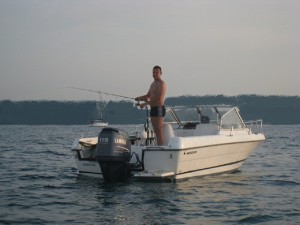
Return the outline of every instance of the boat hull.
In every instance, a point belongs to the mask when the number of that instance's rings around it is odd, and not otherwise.
[[[101,123],[93,123],[88,126],[92,127],[107,127],[108,125],[108,123],[103,123],[105,122]]]
[[[88,160],[79,159],[78,157],[75,157],[75,161],[79,172],[79,174],[89,176],[98,177],[102,178],[102,174],[101,169],[99,163],[95,160],[88,159]]]
[[[142,179],[155,179],[178,180],[199,176],[203,176],[229,172],[239,169],[243,164],[244,162],[255,149],[265,138],[262,134],[257,135],[228,136],[214,136],[202,138],[200,137],[194,138],[196,137],[175,137],[170,140],[168,146],[152,147],[148,147],[132,146],[132,151],[139,155],[142,158],[144,166],[144,171],[133,172],[133,178]],[[99,164],[96,160],[90,159],[78,159],[81,157],[76,157],[76,163],[80,174],[84,174],[84,175],[102,177],[101,169]],[[135,163],[133,158],[130,163]]]
[[[191,147],[184,149],[170,149],[160,150],[148,148],[148,149],[144,151],[144,159],[145,171],[139,173],[134,176],[140,179],[169,179],[176,180],[185,179],[197,176],[202,176],[220,173],[230,172],[238,169],[242,166],[244,162],[254,150],[260,142],[264,140],[263,136],[258,140],[253,140],[230,143],[220,142],[217,144],[203,146],[203,145]],[[216,138],[214,142],[218,142]]]

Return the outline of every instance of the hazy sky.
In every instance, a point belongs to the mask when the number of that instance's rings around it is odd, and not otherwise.
[[[117,1],[87,0],[0,0],[0,100],[98,100],[98,94],[70,89],[70,86],[107,92],[131,97],[135,97],[146,93],[152,81],[152,67],[159,64],[163,70],[163,78],[167,83],[167,97],[186,95],[212,95],[221,94],[229,96],[243,94],[274,95],[300,95],[300,0],[150,0],[121,0]]]

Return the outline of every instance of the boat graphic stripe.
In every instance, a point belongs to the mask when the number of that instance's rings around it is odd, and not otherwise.
[[[184,151],[188,150],[204,148],[208,147],[212,147],[226,145],[242,144],[256,142],[261,142],[264,140],[254,140],[252,141],[244,141],[238,142],[224,143],[208,145],[197,146],[193,147],[178,149],[172,149],[164,148],[164,146],[152,147],[148,147],[145,149],[142,150],[145,151],[177,151]]]
[[[79,171],[80,174],[85,174],[83,173],[88,174],[98,174],[102,175],[102,173],[92,172],[83,171]]]
[[[219,165],[211,167],[204,168],[190,171],[185,172],[176,174],[174,175],[188,174],[186,173],[198,172],[200,171],[212,169],[220,167],[232,165],[240,163],[245,161],[246,159],[238,161],[237,161],[230,163]]]

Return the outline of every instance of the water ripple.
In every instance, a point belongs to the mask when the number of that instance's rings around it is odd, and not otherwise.
[[[108,184],[97,178],[87,178],[78,174],[74,159],[74,153],[69,150],[74,139],[88,133],[93,136],[97,135],[98,130],[90,130],[84,126],[3,126],[1,130],[1,140],[5,140],[0,143],[0,168],[1,172],[0,181],[0,224],[138,224],[229,224],[297,224],[300,219],[300,197],[299,186],[300,182],[299,169],[300,162],[299,147],[300,126],[269,126],[264,127],[268,139],[253,153],[240,170],[233,173],[207,177],[195,178],[175,183],[160,183],[127,181],[114,184]]]

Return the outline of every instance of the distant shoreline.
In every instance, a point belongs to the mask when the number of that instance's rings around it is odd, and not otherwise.
[[[36,101],[16,101],[4,100],[0,102],[0,125],[85,125],[91,120],[98,119],[99,115],[96,105],[102,104],[104,111],[104,120],[111,124],[143,124],[145,121],[145,111],[133,107],[133,102],[125,101],[111,101],[107,102],[87,101],[50,101],[46,100]],[[300,96],[279,96],[243,95],[235,96],[213,95],[207,95],[205,96],[187,96],[171,97],[166,99],[166,106],[180,106],[214,104],[227,104],[239,107],[244,120],[263,119],[264,124],[277,125],[296,125],[300,124]]]

